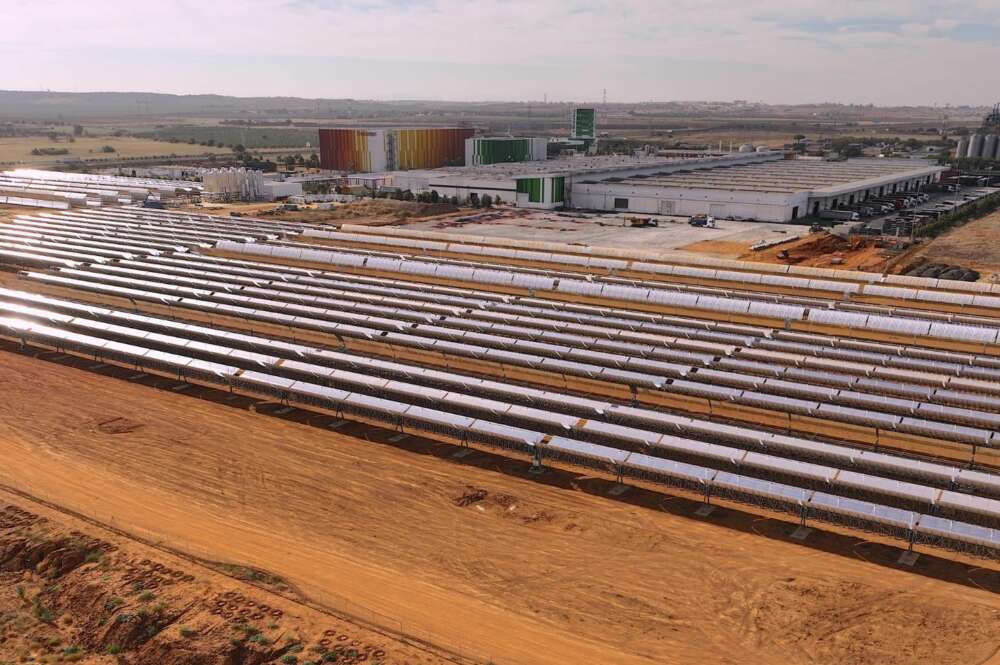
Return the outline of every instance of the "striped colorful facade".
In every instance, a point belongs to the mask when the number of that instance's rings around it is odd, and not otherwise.
[[[351,172],[372,172],[370,141],[374,133],[367,130],[355,129],[320,129],[319,134],[321,168],[331,170]]]
[[[436,168],[448,165],[464,165],[465,140],[473,136],[474,130],[470,128],[422,128],[418,129],[323,129],[319,130],[321,167],[330,170],[353,172],[378,172],[427,168]]]

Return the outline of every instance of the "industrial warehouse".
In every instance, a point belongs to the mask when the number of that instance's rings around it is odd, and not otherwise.
[[[780,152],[752,152],[686,159],[619,157],[581,157],[538,162],[397,172],[390,175],[392,185],[417,192],[437,191],[439,195],[473,199],[487,195],[521,207],[551,209],[556,207],[669,215],[709,214],[718,217],[781,223],[891,193],[916,191],[921,187],[938,181],[945,168],[918,160],[854,159],[842,162],[789,160]]]
[[[596,110],[592,108],[574,108],[571,115],[571,132],[568,140],[505,136],[474,136],[473,129],[435,128],[420,130],[320,129],[321,162],[323,169],[376,174],[378,188],[433,194],[474,203],[483,198],[521,208],[548,209],[564,208],[681,216],[708,215],[718,218],[767,222],[787,222],[879,197],[918,190],[937,181],[946,169],[924,160],[880,159],[853,159],[846,161],[822,161],[792,158],[791,154],[760,148],[727,153],[702,152],[677,155],[594,155],[598,142]],[[986,144],[991,152],[997,143],[994,136]]]

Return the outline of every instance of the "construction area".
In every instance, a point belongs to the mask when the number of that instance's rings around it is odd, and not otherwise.
[[[1000,285],[726,257],[681,248],[746,233],[772,235],[772,224],[707,230],[681,225],[687,236],[629,248],[566,240],[578,219],[547,213],[553,238],[478,234],[482,218],[440,229],[456,212],[401,226],[314,222],[132,207],[11,210],[0,223],[0,380],[7,390],[1,421],[7,463],[0,470],[0,569],[29,587],[40,636],[115,652],[127,663],[155,662],[155,654],[195,653],[209,644],[226,644],[233,662],[494,663],[498,664],[645,663],[889,664],[997,662],[1000,600]],[[671,233],[675,227],[627,229],[609,215],[588,217],[586,233]],[[18,640],[29,656],[49,653],[9,622],[0,626],[0,640]],[[66,582],[45,586],[54,551],[80,554],[80,563],[57,565]],[[793,256],[809,238],[786,242],[741,238]],[[101,630],[88,628],[88,606],[103,607]],[[24,556],[30,541],[62,545]]]

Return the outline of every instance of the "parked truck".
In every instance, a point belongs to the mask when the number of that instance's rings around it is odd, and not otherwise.
[[[845,221],[859,221],[860,217],[859,213],[855,211],[845,210],[824,210],[819,213],[819,217],[822,219]]]

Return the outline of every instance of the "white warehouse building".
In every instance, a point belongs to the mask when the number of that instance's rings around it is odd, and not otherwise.
[[[657,173],[599,180],[591,178],[575,179],[572,185],[572,206],[579,208],[628,211],[651,214],[682,215],[707,214],[722,218],[738,218],[772,222],[785,222],[822,211],[892,193],[914,191],[939,180],[944,167],[916,160],[862,159],[834,162],[783,159],[779,154],[777,159],[747,164],[685,165],[672,167]]]
[[[581,157],[530,162],[398,172],[391,174],[392,185],[416,192],[436,191],[441,196],[475,199],[485,195],[519,207],[551,209],[559,207],[684,216],[699,214],[773,222],[784,222],[886,194],[915,190],[938,180],[945,168],[923,160],[862,159],[834,162],[789,159],[781,152],[747,152],[689,158],[635,157]]]

